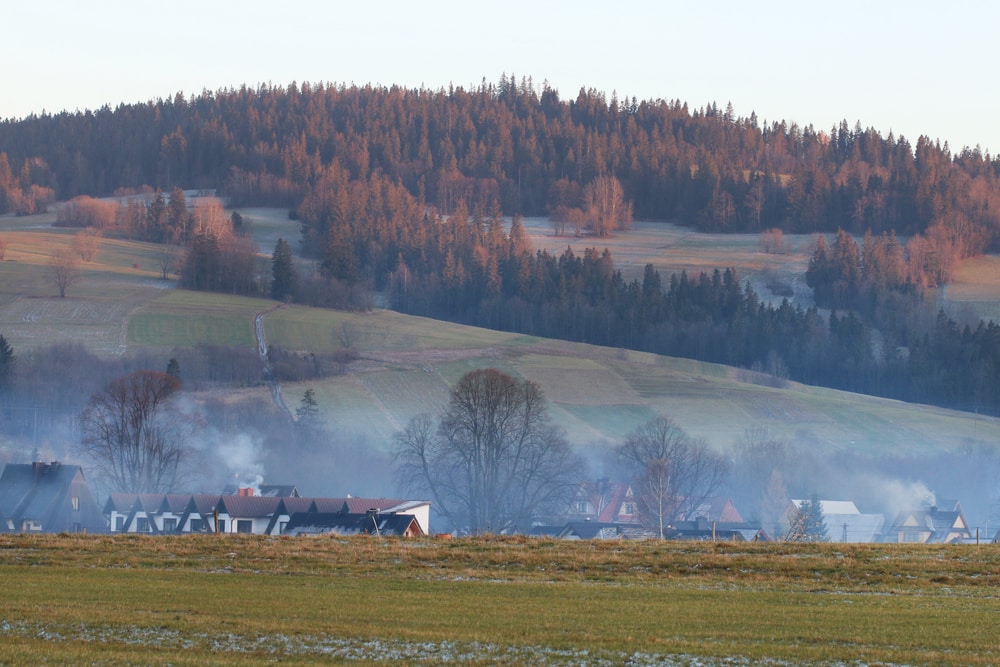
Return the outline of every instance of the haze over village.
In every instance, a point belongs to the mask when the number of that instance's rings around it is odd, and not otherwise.
[[[965,9],[948,8],[931,24],[918,8],[871,8],[871,22],[781,3],[762,8],[575,7],[422,8],[391,2],[380,10],[245,3],[239,15],[185,2],[170,11],[87,9],[56,1],[11,8],[12,36],[0,49],[13,74],[0,108],[0,551],[12,581],[29,562],[59,568],[148,568],[190,583],[191,571],[239,574],[270,587],[272,567],[309,575],[316,590],[297,592],[304,626],[263,631],[252,611],[225,642],[195,614],[122,620],[104,603],[96,619],[77,622],[60,601],[48,617],[12,591],[0,631],[14,646],[0,660],[131,661],[120,636],[136,635],[135,649],[229,664],[238,657],[392,661],[676,664],[733,659],[788,664],[844,664],[853,645],[878,664],[935,664],[966,639],[901,636],[896,646],[837,625],[803,649],[783,620],[767,627],[733,619],[732,639],[712,644],[693,610],[726,604],[687,590],[732,590],[737,598],[755,591],[912,593],[965,600],[1000,536],[1000,161],[994,154],[1000,98],[983,82],[986,39],[963,39],[932,61],[920,44],[971,24]],[[519,637],[486,622],[478,632],[403,624],[393,631],[326,625],[321,609],[348,592],[345,580],[380,580],[455,599],[465,618],[475,617],[484,581],[534,587],[624,584],[627,599],[656,589],[681,608],[656,612],[686,619],[672,640],[653,629],[564,635],[566,648],[536,624]],[[847,555],[851,565],[816,565],[810,573],[779,565],[785,557],[827,559]],[[890,49],[878,22],[905,30],[911,41]],[[23,41],[43,15],[51,50]],[[577,632],[568,612],[549,599],[556,625]],[[780,595],[761,602],[762,619],[787,603]],[[176,607],[213,615],[195,595]],[[84,642],[53,654],[55,635]],[[161,594],[137,587],[132,609]]]

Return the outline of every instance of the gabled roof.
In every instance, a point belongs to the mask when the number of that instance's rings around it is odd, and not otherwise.
[[[217,506],[218,512],[227,514],[232,518],[261,518],[273,515],[283,499],[276,497],[244,496],[226,496],[220,498]]]
[[[203,516],[207,516],[212,514],[222,497],[214,494],[193,494],[189,497],[194,505],[194,510]]]
[[[292,514],[283,534],[292,535],[314,535],[321,534],[354,535],[363,534],[387,536],[424,535],[416,519],[411,515],[391,513],[347,513],[306,512]]]
[[[271,496],[284,498],[293,497],[299,497],[299,493],[295,485],[259,485],[259,495],[265,497]]]
[[[166,494],[160,509],[161,513],[165,513],[180,514],[184,512],[190,500],[190,495],[184,494]]]
[[[703,518],[712,521],[731,523],[742,523],[743,519],[731,499],[723,496],[715,496],[707,499],[688,513],[686,519],[691,521]]]
[[[889,531],[896,533],[907,531],[917,531],[930,533],[926,543],[942,543],[972,537],[960,505],[957,502],[951,507],[957,507],[956,510],[942,511],[936,507],[899,513]]]
[[[318,511],[316,505],[316,499],[311,498],[293,497],[282,497],[280,500],[280,506],[275,512],[290,515],[295,513],[313,511]]]
[[[60,532],[78,529],[93,532],[106,532],[107,528],[99,507],[94,500],[86,483],[80,466],[62,464],[57,462],[47,463],[36,462],[31,464],[7,464],[0,475],[0,510],[6,521],[11,521],[14,530],[20,530],[25,521],[38,522],[44,532]]]

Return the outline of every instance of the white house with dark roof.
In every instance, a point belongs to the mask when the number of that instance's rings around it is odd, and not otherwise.
[[[293,487],[280,487],[280,492],[265,496],[258,495],[250,488],[239,489],[237,495],[191,494],[112,494],[103,508],[112,532],[159,534],[184,533],[238,533],[272,535],[283,534],[293,515],[303,513],[349,514],[356,515],[374,511],[388,515],[395,514],[413,517],[422,534],[429,534],[430,501],[358,498],[301,498]]]

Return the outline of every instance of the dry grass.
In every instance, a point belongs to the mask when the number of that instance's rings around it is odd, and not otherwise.
[[[868,664],[987,665],[1000,647],[988,631],[1000,607],[992,591],[1000,582],[1000,552],[993,547],[906,547],[895,545],[773,545],[641,542],[565,542],[526,538],[487,538],[440,540],[266,538],[252,536],[158,537],[0,536],[0,662],[21,663],[45,655],[61,663],[228,664],[277,661],[303,664],[319,660],[441,664],[462,659],[473,664],[703,664],[844,664],[859,659]]]

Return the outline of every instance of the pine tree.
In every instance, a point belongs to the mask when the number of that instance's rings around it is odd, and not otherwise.
[[[179,361],[174,357],[169,359],[166,370],[167,375],[176,379],[180,383],[181,379]]]
[[[0,395],[8,395],[14,381],[15,361],[15,355],[12,347],[3,335],[0,335]]]
[[[277,300],[293,299],[296,292],[296,277],[292,261],[292,252],[289,242],[279,237],[272,255],[272,272],[271,297]]]

